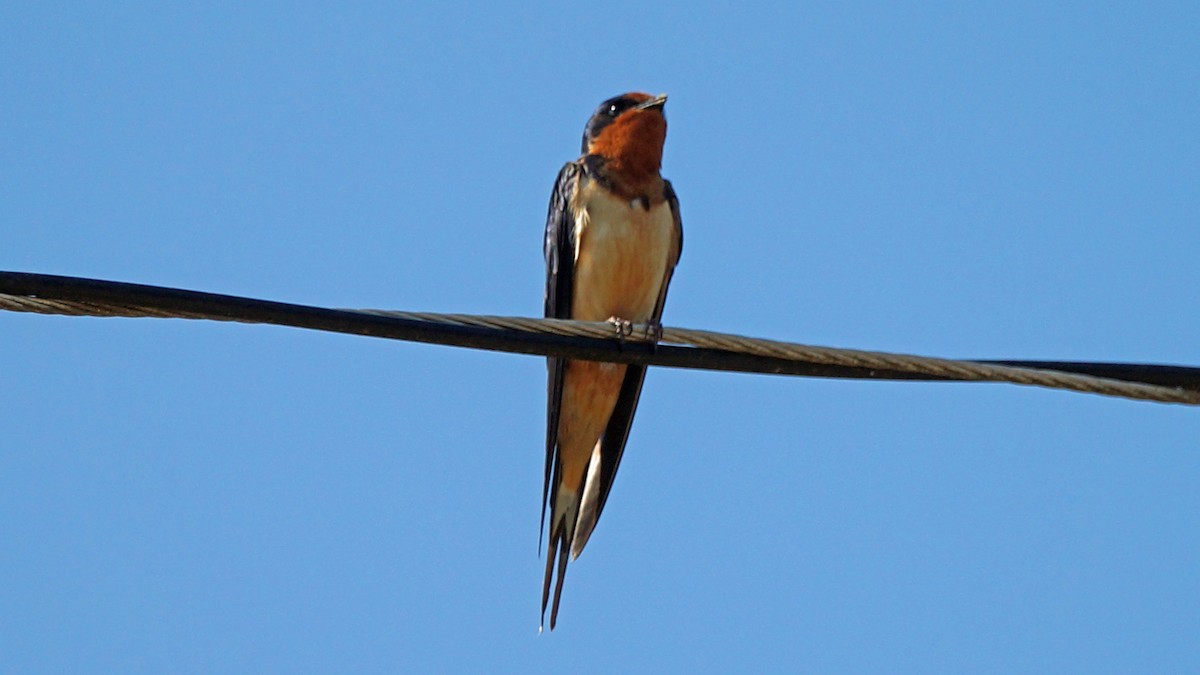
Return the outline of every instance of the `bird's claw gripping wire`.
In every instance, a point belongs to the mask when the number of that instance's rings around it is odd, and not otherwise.
[[[658,342],[662,339],[664,330],[662,323],[655,321],[650,321],[645,324],[645,337],[651,344],[652,349],[657,347]]]
[[[633,324],[631,321],[614,316],[609,318],[607,322],[614,326],[615,336],[618,341],[620,346],[624,347],[628,338],[632,336],[633,332]]]

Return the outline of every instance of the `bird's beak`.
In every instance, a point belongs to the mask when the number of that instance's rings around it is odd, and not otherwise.
[[[643,103],[637,105],[634,109],[641,110],[657,109],[661,110],[667,101],[667,94],[659,94],[659,95],[650,99]]]

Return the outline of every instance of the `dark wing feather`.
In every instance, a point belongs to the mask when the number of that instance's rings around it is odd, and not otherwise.
[[[574,269],[574,219],[570,206],[573,194],[577,187],[581,170],[577,161],[565,165],[559,173],[551,196],[546,224],[544,248],[546,264],[546,280],[544,316],[548,318],[570,318],[573,293]],[[542,522],[543,533],[547,506],[552,498],[550,491],[561,405],[565,360],[557,357],[547,357],[548,377],[546,455],[543,494]]]
[[[597,522],[602,512],[615,477],[629,434],[638,403],[646,372],[646,365],[629,365],[612,415],[603,435],[599,481],[600,490],[596,511]],[[676,248],[673,259],[669,262],[666,274],[653,315],[654,323],[660,322],[670,281],[682,251],[683,237],[679,201],[669,181],[664,181],[664,192],[675,223]]]

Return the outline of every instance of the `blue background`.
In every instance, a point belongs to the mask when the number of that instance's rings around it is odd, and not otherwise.
[[[0,317],[0,670],[101,672],[430,671],[1177,672],[1200,669],[1200,412],[1194,409],[1003,385],[850,382],[666,370],[651,371],[620,478],[587,553],[570,568],[558,631],[537,635],[542,565],[536,553],[544,435],[543,360],[264,326],[157,320],[71,318],[2,313]],[[433,9],[386,3],[331,8],[312,4],[6,3],[0,10],[0,269],[105,278],[328,306],[539,315],[543,298],[542,227],[554,174],[576,154],[583,123],[601,99],[630,90],[670,93],[665,171],[682,198],[686,242],[664,323],[821,344],[957,357],[1034,358],[1200,364],[1200,4],[1027,3],[811,4],[792,7],[552,2]]]

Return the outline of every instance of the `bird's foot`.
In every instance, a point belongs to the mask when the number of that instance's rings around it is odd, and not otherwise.
[[[650,321],[646,323],[645,334],[645,338],[652,343],[651,344],[656,346],[663,336],[663,326],[660,322],[654,321]]]
[[[608,319],[608,323],[612,324],[614,328],[616,337],[619,343],[623,347],[626,341],[633,333],[633,324],[628,320],[613,316]]]

